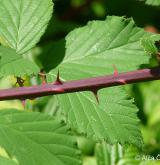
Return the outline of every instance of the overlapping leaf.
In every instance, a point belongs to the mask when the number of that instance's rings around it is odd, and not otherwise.
[[[8,110],[0,111],[0,146],[3,147],[8,154],[11,160],[16,160],[14,164],[33,165],[37,164],[40,165],[48,164],[51,165],[77,165],[82,164],[79,157],[80,153],[76,146],[76,139],[67,133],[68,128],[66,127],[64,123],[55,120],[51,117],[47,115],[43,115],[39,113],[19,112],[21,111],[13,110]],[[2,161],[7,161],[6,159]]]
[[[36,43],[40,40],[40,38],[44,32],[51,17],[53,6],[52,0],[26,0],[0,0],[0,40],[1,44],[10,47],[15,50],[19,54],[23,54],[25,53],[33,47],[34,47]],[[35,72],[35,70],[36,66],[33,64],[29,66],[30,70],[29,72],[28,70],[27,64],[28,66],[30,62],[24,59],[22,59],[18,63],[18,57],[14,63],[12,60],[12,64],[8,62],[8,68],[7,72],[8,73],[4,72],[4,75],[9,73],[9,69],[11,71],[10,74],[13,74],[12,69],[22,73],[24,72],[28,74],[32,74],[30,72]],[[16,67],[19,63],[22,67]]]
[[[52,12],[53,5],[51,0],[26,0],[0,0],[0,38],[3,38],[11,48],[15,49],[18,53],[22,54],[24,53],[33,47],[37,43],[44,32],[50,19]]]
[[[35,73],[35,74],[39,72],[39,70],[38,66],[27,59],[25,59],[20,55],[17,54],[15,50],[6,47],[0,46],[0,77],[3,76],[13,75],[18,76],[22,76],[26,74],[26,75],[30,75]]]
[[[160,42],[159,44],[160,39],[160,35],[158,34],[154,34],[143,38],[141,41],[141,43],[145,49],[146,52],[153,55],[157,55],[155,54],[158,53],[160,50],[159,51],[160,47]]]
[[[146,32],[141,29],[136,27],[133,20],[112,16],[114,17],[109,17],[104,21],[95,21],[91,22],[86,26],[75,30],[68,35],[66,39],[67,40],[66,47],[66,55],[63,61],[58,67],[60,71],[62,80],[66,80],[79,79],[83,78],[109,74],[113,73],[113,65],[114,63],[120,72],[137,69],[139,65],[148,62],[149,58],[140,43],[141,38],[145,36]],[[81,133],[85,133],[88,137],[93,137],[98,140],[101,139],[105,139],[110,143],[114,143],[118,142],[123,143],[132,143],[138,146],[142,146],[141,134],[138,125],[138,120],[136,115],[137,109],[132,100],[129,99],[123,89],[119,87],[113,87],[115,88],[104,89],[99,92],[100,105],[98,105],[92,93],[86,92],[62,95],[58,96],[59,105],[61,110],[67,115],[67,120],[71,127]],[[48,81],[53,81],[57,72],[57,69],[53,69],[48,76]]]

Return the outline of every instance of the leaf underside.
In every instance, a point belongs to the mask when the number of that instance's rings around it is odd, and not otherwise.
[[[140,42],[141,38],[150,35],[140,28],[136,27],[132,19],[125,19],[122,17],[111,16],[113,17],[107,17],[106,21],[95,21],[89,22],[87,26],[75,30],[68,35],[66,39],[66,54],[64,59],[59,66],[48,74],[48,81],[51,82],[55,80],[58,68],[60,71],[62,80],[70,80],[109,74],[113,74],[113,64],[117,67],[120,72],[128,71],[137,69],[142,64],[148,63],[150,57],[148,56]],[[100,104],[98,105],[92,93],[86,92],[62,95],[56,96],[59,102],[60,110],[66,114],[69,125],[80,133],[86,134],[90,137],[94,137],[96,140],[105,139],[110,143],[114,143],[118,142],[123,144],[126,143],[131,143],[140,147],[142,144],[141,134],[138,126],[137,109],[132,100],[128,98],[123,88],[119,87],[102,89],[98,94],[99,96]]]
[[[57,121],[50,116],[38,113],[21,112],[16,110],[4,110],[0,111],[0,146],[3,147],[8,154],[9,158],[15,162],[14,164],[33,165],[37,164],[40,165],[48,164],[51,165],[77,165],[81,164],[80,157],[80,152],[77,148],[76,143],[76,139],[72,136],[67,134],[68,129],[63,122]]]

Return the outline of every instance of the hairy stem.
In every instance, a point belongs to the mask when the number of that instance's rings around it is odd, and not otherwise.
[[[71,81],[65,81],[67,82],[45,84],[37,86],[25,87],[21,87],[9,89],[4,89],[0,90],[0,101],[4,100],[21,99],[32,99],[38,97],[52,95],[67,93],[77,92],[84,91],[90,91],[94,93],[100,89],[109,87],[114,86],[129,84],[140,82],[160,79],[160,69],[159,67],[157,68],[147,69],[143,69],[135,71],[128,72],[117,74],[97,77],[84,79]]]

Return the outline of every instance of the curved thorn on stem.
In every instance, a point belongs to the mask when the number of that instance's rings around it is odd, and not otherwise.
[[[94,95],[98,104],[99,104],[99,103],[98,90],[92,90],[92,92]]]
[[[64,83],[60,80],[60,74],[58,69],[58,71],[56,81],[55,80],[54,85],[60,85]]]
[[[114,72],[114,76],[117,76],[118,74],[118,70],[115,65],[116,64],[113,64]]]

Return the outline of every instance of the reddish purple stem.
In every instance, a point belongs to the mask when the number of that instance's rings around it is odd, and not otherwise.
[[[0,90],[0,101],[5,100],[22,99],[20,100],[27,99],[32,99],[38,97],[52,95],[67,93],[77,92],[84,91],[89,91],[94,92],[99,90],[100,89],[109,87],[114,86],[129,84],[140,82],[160,79],[160,68],[158,67],[159,68],[145,69],[122,73],[121,73],[114,75],[103,76],[92,78],[82,79],[80,80],[68,81],[61,83],[55,83],[46,84],[38,86],[25,87],[21,87],[9,89],[4,89]]]

